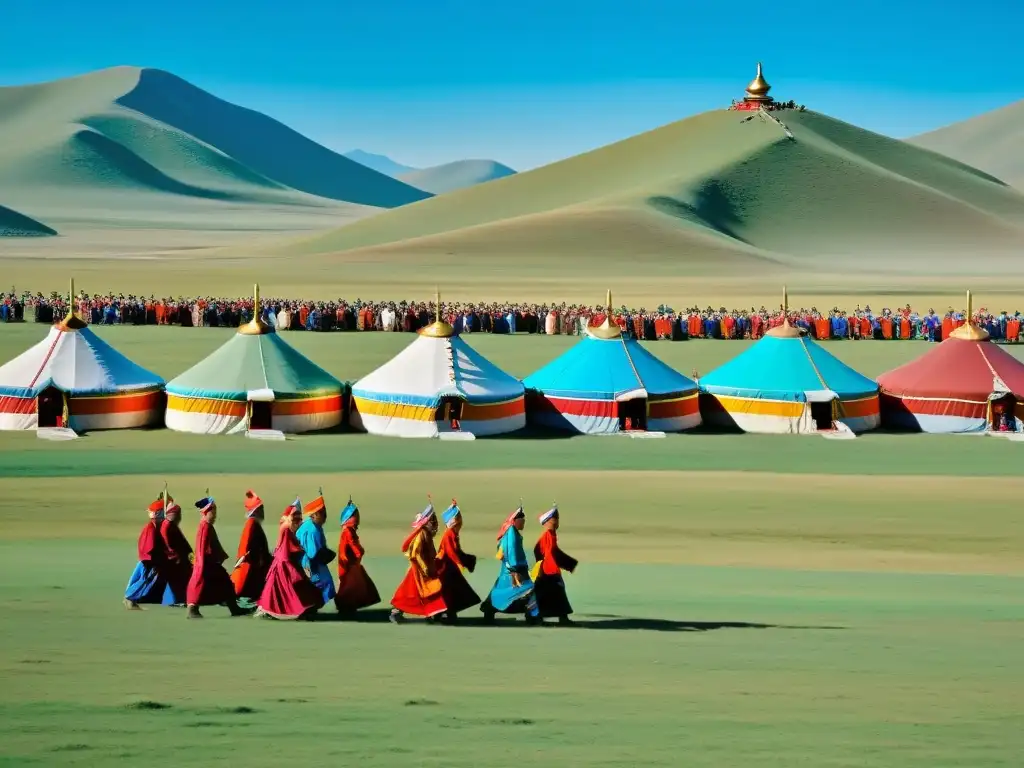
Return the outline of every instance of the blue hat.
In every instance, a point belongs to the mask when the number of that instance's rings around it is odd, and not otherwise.
[[[340,523],[343,525],[357,513],[359,512],[358,506],[354,504],[350,496],[350,498],[347,505],[343,509],[340,514]]]
[[[198,509],[200,514],[207,512],[210,508],[215,506],[215,502],[213,496],[207,495],[193,504]]]
[[[429,502],[422,512],[417,515],[414,520],[412,526],[414,528],[418,528],[424,525],[435,516],[435,511],[432,502]]]
[[[446,526],[450,528],[461,515],[461,511],[456,502],[453,498],[452,504],[442,513],[443,520]]]
[[[540,524],[544,524],[551,519],[559,516],[557,505],[553,505],[550,509],[540,515],[538,519]]]

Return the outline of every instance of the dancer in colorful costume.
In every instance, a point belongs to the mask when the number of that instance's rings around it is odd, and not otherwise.
[[[336,554],[328,548],[322,526],[326,520],[326,505],[321,490],[317,498],[305,506],[307,518],[296,532],[296,536],[304,551],[302,566],[309,574],[311,582],[322,591],[324,605],[332,600],[336,594],[333,577],[327,565],[334,560]]]
[[[442,593],[446,607],[445,620],[450,623],[455,623],[458,613],[480,603],[480,599],[463,574],[463,569],[473,573],[477,561],[476,557],[463,551],[461,547],[460,534],[463,523],[462,512],[453,498],[451,505],[442,514],[445,530],[438,547],[437,562],[437,574],[442,586]]]
[[[271,561],[271,556],[266,535],[263,528],[265,513],[263,502],[252,490],[247,490],[245,496],[246,521],[241,536],[237,552],[237,558],[231,576],[236,596],[241,601],[252,603],[258,599],[263,591]]]
[[[165,491],[164,519],[161,524],[160,531],[166,553],[167,563],[167,586],[164,592],[162,603],[168,606],[180,607],[185,605],[187,588],[192,575],[193,565],[193,550],[186,537],[180,528],[181,508]]]
[[[312,583],[302,567],[304,551],[295,534],[302,522],[302,504],[297,498],[293,504],[286,507],[280,521],[278,538],[264,588],[257,602],[257,617],[269,617],[283,620],[305,618],[315,613],[323,604],[322,591]]]
[[[141,530],[137,545],[138,561],[131,575],[124,597],[124,606],[130,610],[140,610],[140,603],[157,604],[161,602],[166,583],[166,562],[165,551],[159,528],[163,518],[164,502],[162,497],[147,507],[148,521]]]
[[[572,624],[569,615],[573,612],[567,596],[562,573],[563,568],[571,573],[575,571],[578,561],[566,554],[559,548],[557,536],[560,521],[558,508],[555,504],[551,509],[539,516],[539,521],[544,530],[534,549],[534,555],[537,561],[534,571],[536,601],[541,619],[548,618],[558,618],[560,624]]]
[[[223,565],[228,555],[221,545],[214,526],[217,515],[217,508],[214,499],[208,495],[194,503],[202,517],[197,532],[194,564],[186,595],[189,619],[203,618],[199,610],[199,606],[216,605],[227,605],[232,616],[246,615],[247,611],[237,605],[233,584]]]
[[[433,541],[438,527],[438,521],[433,506],[430,502],[427,507],[414,519],[412,532],[402,544],[402,551],[410,562],[406,575],[393,596],[390,619],[394,624],[403,621],[405,613],[425,617],[429,620],[445,612],[446,607],[442,593],[442,585],[437,576],[436,559],[437,555]]]
[[[362,563],[365,551],[360,542],[358,532],[360,521],[360,511],[351,498],[340,514],[341,530],[338,551],[338,580],[337,593],[334,599],[337,610],[342,614],[354,614],[357,610],[378,604],[381,599],[375,584],[368,575]]]
[[[521,532],[525,525],[525,514],[521,505],[504,522],[497,537],[498,545],[496,556],[501,562],[498,578],[486,600],[481,605],[481,609],[487,621],[492,621],[497,612],[516,614],[526,613],[527,623],[536,623],[540,619],[534,592],[534,585],[530,577],[529,567],[523,546]]]

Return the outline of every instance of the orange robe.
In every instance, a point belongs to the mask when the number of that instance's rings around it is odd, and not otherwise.
[[[891,318],[887,317],[881,319],[881,323],[882,335],[884,339],[892,339],[893,335],[893,323]]]
[[[271,561],[271,556],[265,532],[260,521],[254,518],[248,518],[244,525],[236,556],[236,562],[244,557],[245,561],[231,572],[231,578],[237,598],[247,598],[255,602],[260,596],[264,588]]]
[[[480,599],[462,573],[463,568],[471,572],[475,569],[476,557],[462,551],[458,535],[451,529],[446,529],[441,539],[437,557],[437,573],[442,585],[442,592],[449,614],[457,613],[480,603]]]
[[[1006,340],[1009,342],[1017,342],[1019,338],[1021,324],[1019,320],[1015,319],[1011,319],[1007,321],[1006,332]]]
[[[535,593],[541,618],[567,616],[573,612],[567,597],[562,576],[562,569],[573,572],[579,563],[563,552],[558,546],[557,533],[551,530],[544,530],[534,549],[534,555],[540,567],[535,583]]]
[[[899,335],[900,339],[910,339],[912,334],[911,325],[909,318],[904,317],[900,319],[900,333]]]
[[[394,594],[391,603],[397,610],[414,615],[430,617],[445,612],[446,606],[442,593],[442,585],[437,576],[436,565],[436,552],[432,536],[423,528],[419,528],[406,541],[403,550],[410,563],[405,577]]]
[[[350,525],[345,525],[341,531],[337,553],[338,582],[337,593],[334,599],[338,611],[342,613],[353,612],[359,609],[375,605],[380,602],[380,595],[375,585],[368,575],[362,563],[365,551],[360,542],[356,529]]]

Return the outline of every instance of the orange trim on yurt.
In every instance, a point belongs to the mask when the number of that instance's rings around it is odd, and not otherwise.
[[[494,420],[512,417],[525,413],[525,403],[522,397],[517,399],[501,403],[481,404],[465,403],[462,412],[462,421],[479,421]]]
[[[342,411],[342,394],[329,395],[331,396],[312,398],[307,398],[295,400],[275,400],[272,405],[272,411],[273,415],[290,416],[309,415]]]
[[[861,418],[879,415],[880,411],[880,401],[877,395],[855,400],[842,400],[840,406],[843,417],[848,418]]]
[[[247,416],[247,401],[218,400],[199,398],[191,398],[168,394],[167,409],[188,413],[197,413],[207,415],[228,416],[241,418]]]
[[[697,392],[683,397],[666,400],[648,400],[648,417],[652,419],[662,419],[699,414],[699,400]]]
[[[148,392],[117,395],[83,396],[69,395],[68,400],[69,415],[76,416],[97,415],[136,412],[157,409],[162,405],[163,392],[159,390]]]

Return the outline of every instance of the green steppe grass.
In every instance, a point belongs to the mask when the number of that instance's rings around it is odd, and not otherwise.
[[[32,435],[0,434],[0,765],[280,765],[284,764],[498,766],[516,765],[1017,766],[1024,748],[1022,732],[1024,520],[1019,513],[1021,446],[1001,440],[877,434],[844,443],[807,438],[691,434],[657,440],[508,438],[461,444],[378,439],[352,434],[305,436],[280,445],[152,431],[89,435],[73,443],[45,443]],[[185,532],[195,530],[189,503],[208,487],[221,503],[220,535],[232,552],[242,523],[241,494],[250,486],[267,500],[271,531],[278,512],[296,493],[308,500],[322,484],[330,509],[328,541],[337,540],[337,513],[351,492],[361,506],[368,567],[386,601],[405,569],[397,547],[429,491],[439,503],[457,495],[466,517],[464,546],[482,558],[470,581],[482,596],[493,581],[495,528],[522,496],[530,514],[527,541],[538,534],[533,515],[556,499],[563,511],[562,542],[582,565],[567,581],[581,627],[532,629],[511,621],[481,627],[470,609],[461,627],[388,626],[382,606],[351,625],[326,614],[309,625],[234,619],[211,607],[200,624],[169,608],[129,614],[119,606],[144,508],[165,482],[186,508]],[[99,333],[138,362],[170,379],[228,338],[222,330],[117,328]],[[411,341],[407,335],[296,334],[286,338],[337,376],[355,380]],[[470,341],[515,375],[525,375],[573,343],[574,339],[479,337]],[[870,376],[924,352],[922,343],[832,343],[828,349]],[[683,372],[707,372],[745,347],[743,342],[654,343],[653,351]],[[0,326],[0,359],[8,359],[46,333],[40,326]]]

